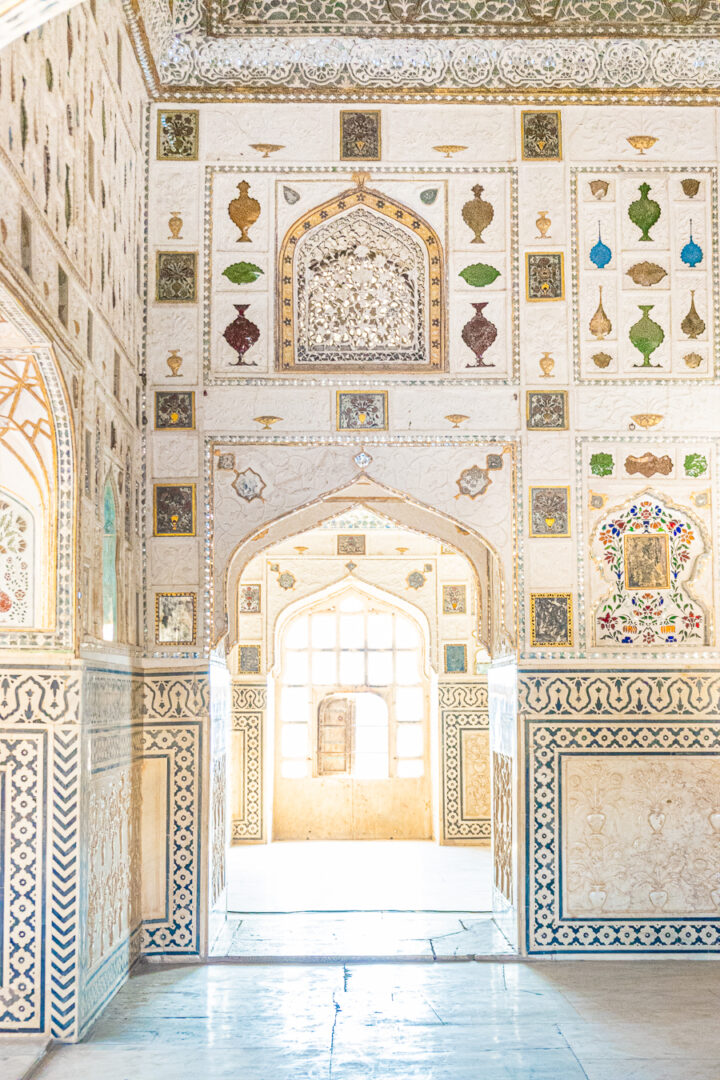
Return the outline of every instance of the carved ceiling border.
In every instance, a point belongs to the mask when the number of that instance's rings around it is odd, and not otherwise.
[[[213,38],[201,33],[152,33],[159,52],[155,57],[138,0],[123,0],[132,39],[151,99],[163,101],[335,101],[368,102],[486,103],[705,104],[720,104],[720,42],[712,29],[708,38],[697,27],[672,26],[670,36],[632,36],[623,29],[624,38],[575,36],[554,26],[551,41],[544,29],[528,28],[488,43],[479,38],[364,37],[275,37],[266,32],[263,36]]]

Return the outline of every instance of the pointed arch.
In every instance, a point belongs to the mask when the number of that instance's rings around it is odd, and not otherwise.
[[[23,616],[21,628],[0,617],[0,640],[17,647],[66,648],[72,646],[74,623],[74,557],[75,478],[72,424],[68,399],[51,342],[2,282],[0,282],[0,473],[6,494],[19,500],[31,515],[34,547],[32,592],[34,596],[30,618]]]
[[[276,668],[282,636],[291,622],[305,612],[326,603],[340,600],[345,593],[356,593],[369,600],[378,602],[403,613],[417,625],[424,643],[425,675],[429,675],[429,665],[431,630],[427,616],[421,608],[402,597],[388,590],[354,577],[346,573],[343,577],[321,588],[286,605],[279,613],[276,620],[273,635],[273,653],[268,658],[268,668]]]
[[[381,192],[365,187],[366,174],[356,174],[356,187],[317,206],[292,225],[282,242],[278,263],[277,369],[282,370],[394,370],[435,371],[445,369],[444,262],[441,240],[433,228],[414,211]]]
[[[480,606],[480,623],[478,627],[478,642],[492,656],[506,651],[515,638],[506,621],[505,589],[499,556],[491,544],[475,530],[438,510],[420,503],[403,493],[376,482],[363,473],[346,486],[327,492],[311,503],[295,507],[249,534],[239,542],[230,556],[224,571],[223,607],[216,611],[216,629],[219,637],[225,636],[220,628],[226,627],[228,648],[238,641],[237,591],[241,574],[249,561],[263,550],[293,536],[319,526],[324,522],[358,506],[387,518],[396,525],[430,536],[451,546],[467,558],[475,573],[483,602]]]

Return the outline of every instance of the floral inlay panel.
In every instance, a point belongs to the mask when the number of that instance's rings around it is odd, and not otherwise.
[[[687,588],[695,573],[698,558],[708,550],[701,529],[686,512],[671,506],[650,492],[603,518],[595,530],[592,553],[603,574],[612,584],[611,591],[604,596],[595,612],[594,625],[595,643],[649,646],[693,642],[706,645],[708,633],[706,612]]]
[[[411,210],[379,192],[364,189],[365,177],[357,176],[358,187],[314,209],[291,228],[283,241],[279,261],[278,363],[281,370],[356,369],[429,370],[443,367],[443,253],[436,233]]]
[[[596,754],[587,756],[568,755],[562,762],[563,801],[566,807],[563,823],[565,860],[563,909],[566,916],[629,915],[653,917],[663,914],[716,916],[720,910],[720,759],[715,755],[639,756]]]
[[[33,616],[32,589],[32,574],[34,559],[34,524],[32,515],[16,502],[0,492],[0,626],[32,626]]]

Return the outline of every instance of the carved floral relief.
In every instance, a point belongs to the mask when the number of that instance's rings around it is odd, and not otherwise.
[[[655,917],[665,914],[718,916],[720,909],[720,759],[715,755],[615,755],[607,753],[563,757],[562,778],[565,806],[563,826],[566,869],[564,908],[569,917],[625,915]]]

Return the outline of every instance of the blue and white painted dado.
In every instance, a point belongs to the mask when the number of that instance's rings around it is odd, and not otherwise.
[[[210,718],[208,672],[146,675],[76,663],[67,667],[7,670],[0,679],[0,907],[2,915],[0,954],[0,1031],[46,1033],[66,1041],[80,1037],[125,979],[139,954],[198,956],[201,948],[201,807],[204,731]],[[141,852],[147,856],[148,880],[143,881]],[[145,788],[156,796],[142,801]]]
[[[526,950],[530,953],[602,951],[720,951],[720,675],[709,670],[629,669],[607,672],[567,669],[522,671],[519,677],[519,707],[525,723],[527,884]]]

